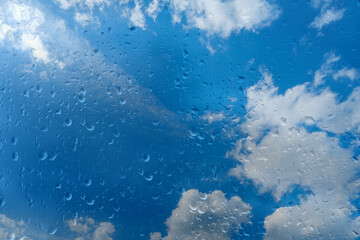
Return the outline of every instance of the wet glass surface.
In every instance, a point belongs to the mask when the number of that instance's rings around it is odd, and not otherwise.
[[[270,240],[293,239],[359,239],[360,229],[359,169],[360,135],[360,1],[315,0],[303,1],[245,0],[0,0],[0,240],[109,240],[113,239],[188,240],[266,239]]]

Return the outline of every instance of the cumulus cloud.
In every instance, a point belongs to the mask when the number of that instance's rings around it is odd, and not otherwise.
[[[353,147],[345,148],[341,147],[338,136],[349,131],[358,132],[360,123],[360,88],[355,88],[346,100],[340,103],[337,99],[337,95],[328,89],[315,90],[311,83],[307,83],[290,88],[283,94],[278,94],[278,88],[274,86],[271,74],[263,70],[263,75],[259,83],[249,88],[246,93],[248,99],[246,120],[241,126],[242,131],[249,136],[244,139],[238,140],[235,148],[226,154],[239,161],[242,164],[231,170],[230,174],[240,179],[246,178],[252,180],[261,193],[270,192],[278,202],[284,194],[298,186],[311,190],[312,196],[302,198],[299,205],[281,208],[266,218],[264,227],[267,231],[266,239],[338,239],[341,232],[350,239],[356,238],[352,231],[360,227],[358,220],[352,219],[353,209],[350,202],[359,190],[359,183],[356,176],[360,169],[360,163],[353,159]],[[318,131],[309,131],[308,126],[316,126]],[[331,137],[327,132],[332,132]],[[331,58],[330,62],[337,58]]]
[[[66,222],[71,231],[72,232],[76,235],[76,239],[79,240],[110,240],[114,239],[111,236],[115,231],[114,225],[112,223],[108,222],[103,222],[97,223],[94,219],[90,218],[84,218],[80,217],[82,218],[77,218],[70,220]]]
[[[353,212],[352,207],[345,197],[345,199],[334,198],[330,196],[318,196],[309,196],[306,200],[302,200],[299,206],[297,205],[289,207],[282,207],[278,209],[271,215],[265,218],[264,226],[267,232],[264,238],[266,240],[279,240],[292,239],[296,240],[317,239],[337,240],[340,239],[357,239],[360,225],[358,222],[360,221],[360,217],[353,219],[349,217]]]
[[[173,23],[180,23],[184,17],[186,22],[186,27],[199,29],[206,32],[209,35],[213,35],[217,34],[223,37],[228,37],[233,32],[239,32],[243,30],[254,31],[257,29],[267,26],[280,15],[280,11],[276,5],[271,4],[264,0],[233,0],[229,1],[217,0],[170,0],[170,7],[172,11]]]
[[[202,193],[194,189],[192,189],[185,192],[179,202],[177,208],[173,211],[171,216],[167,219],[166,224],[168,228],[168,236],[161,238],[161,233],[151,233],[151,240],[158,240],[162,239],[166,240],[185,239],[183,240],[202,239],[225,240],[230,238],[229,234],[232,228],[235,230],[239,229],[241,224],[250,222],[251,205],[243,202],[240,197],[235,196],[228,200],[221,191],[215,191],[209,194]]]
[[[337,100],[337,95],[326,88],[321,90],[319,95],[310,83],[299,85],[287,90],[284,94],[278,94],[278,88],[273,85],[271,74],[265,71],[261,80],[259,83],[249,88],[246,93],[248,101],[246,108],[248,121],[245,122],[241,127],[243,131],[249,134],[252,139],[257,140],[262,136],[263,132],[270,128],[277,129],[281,127],[288,129],[304,124],[308,126],[315,125],[325,131],[329,131],[338,134],[346,132],[357,127],[360,121],[358,114],[360,106],[355,103],[360,100],[358,96],[360,88],[355,88],[347,100],[340,103]]]

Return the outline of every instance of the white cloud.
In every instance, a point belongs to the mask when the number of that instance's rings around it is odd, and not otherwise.
[[[320,69],[315,72],[314,83],[315,86],[318,86],[324,84],[325,82],[323,79],[333,72],[333,64],[339,61],[340,60],[340,56],[337,56],[333,53],[328,53],[324,56],[326,57],[326,62],[323,64],[322,65]]]
[[[50,62],[49,53],[46,48],[45,48],[43,43],[39,37],[40,36],[33,36],[35,35],[28,33],[26,33],[22,35],[21,40],[22,45],[21,46],[22,49],[25,50],[31,49],[32,53],[33,56],[38,60],[40,60],[44,62],[44,63],[48,63]]]
[[[151,233],[150,236],[150,240],[161,240],[162,236],[160,232],[153,232],[155,233]]]
[[[311,0],[311,4],[313,8],[319,8],[321,7],[323,9],[329,7],[332,1],[333,0]]]
[[[75,12],[77,13],[75,14],[74,18],[77,22],[83,26],[85,26],[89,24],[92,20],[93,18],[92,14],[86,13]]]
[[[242,164],[230,171],[230,174],[240,179],[246,178],[252,180],[261,193],[271,192],[277,202],[285,194],[297,186],[310,190],[312,195],[302,198],[299,205],[280,208],[271,215],[267,217],[264,226],[267,231],[265,239],[339,239],[342,232],[349,239],[354,239],[353,229],[359,229],[360,221],[352,219],[353,209],[350,203],[352,198],[359,190],[359,183],[357,175],[360,169],[360,163],[353,160],[353,146],[345,149],[341,147],[338,135],[350,131],[360,132],[360,88],[355,88],[346,101],[339,103],[336,94],[327,89],[316,92],[310,83],[299,85],[287,90],[284,94],[279,94],[278,89],[273,84],[271,74],[263,70],[263,77],[259,83],[249,88],[246,93],[248,99],[246,120],[241,126],[242,131],[249,136],[244,139],[238,140],[235,148],[226,155],[232,156]],[[317,126],[319,130],[310,133],[305,126]],[[326,62],[331,63],[340,57],[330,57]],[[330,137],[325,131],[334,132],[334,136]]]
[[[329,8],[331,9],[327,9],[321,12],[320,16],[316,17],[310,25],[310,27],[316,28],[316,29],[320,30],[325,26],[331,23],[339,20],[342,19],[345,11],[345,9],[341,9]]]
[[[155,21],[165,4],[168,4],[172,17],[174,23],[181,23],[184,17],[185,22],[184,26],[187,28],[196,28],[205,32],[209,35],[219,35],[222,37],[227,37],[234,32],[238,33],[243,30],[253,31],[270,25],[272,21],[278,18],[280,14],[279,8],[274,4],[269,3],[267,0],[152,0],[143,10],[143,0],[137,0],[131,1],[127,0],[121,0],[117,3],[121,6],[121,13],[122,17],[127,18],[132,25],[139,27],[145,30],[146,22],[144,11]],[[61,8],[67,10],[73,7],[78,13],[80,8],[84,11],[87,8],[90,12],[86,14],[92,15],[93,8],[98,7],[102,9],[106,6],[110,6],[111,1],[107,0],[55,0]],[[128,5],[130,5],[135,4],[134,8]],[[79,21],[82,26],[84,21]]]
[[[0,21],[0,42],[4,40],[5,38],[10,37],[11,33],[12,35],[13,28],[8,25],[4,23],[3,24],[1,20]]]
[[[225,114],[221,112],[219,113],[215,113],[207,112],[206,114],[202,116],[203,119],[207,121],[208,121],[209,124],[211,124],[215,122],[222,121],[227,116],[223,115]]]
[[[318,239],[336,240],[341,239],[357,239],[358,235],[354,233],[359,231],[360,224],[359,223],[360,217],[353,219],[349,217],[353,212],[352,207],[346,199],[335,199],[331,196],[317,196],[309,196],[308,199],[301,201],[300,205],[297,205],[289,207],[282,207],[278,209],[271,215],[266,217],[264,225],[267,232],[264,238],[266,240],[280,240],[291,239],[295,240]]]
[[[44,15],[39,9],[26,5],[22,3],[9,2],[7,1],[5,5],[6,7],[7,5],[7,11],[10,16],[11,14],[11,19],[6,19],[13,23],[12,25],[17,25],[17,28],[23,31],[26,29],[29,32],[33,33],[38,30],[38,29],[44,22]]]
[[[346,67],[343,68],[334,74],[333,73],[333,78],[336,80],[343,78],[347,78],[353,81],[359,78],[360,77],[360,73],[357,69],[353,68],[350,69]]]
[[[243,202],[239,197],[235,196],[228,200],[227,200],[222,191],[215,191],[209,194],[201,193],[198,190],[192,189],[185,192],[179,202],[177,208],[173,211],[171,216],[167,219],[166,224],[168,228],[168,236],[161,238],[161,234],[157,233],[151,233],[151,240],[156,240],[160,239],[169,240],[181,239],[185,240],[200,239],[225,240],[230,238],[229,232],[231,227],[239,228],[242,223],[250,223],[250,218],[251,206]]]
[[[112,223],[108,222],[103,222],[97,223],[94,219],[90,218],[76,218],[72,220],[69,220],[66,222],[71,231],[76,234],[76,240],[110,240],[114,239],[111,236],[115,231],[114,225]]]
[[[315,125],[324,130],[336,133],[343,133],[358,126],[360,120],[357,115],[360,106],[356,106],[356,101],[360,100],[357,96],[360,90],[360,88],[355,88],[346,101],[338,103],[336,94],[327,89],[322,89],[320,93],[316,92],[310,83],[299,85],[287,90],[284,94],[278,94],[278,88],[273,85],[272,76],[265,70],[261,81],[257,84],[251,87],[246,91],[248,102],[246,107],[247,113],[247,120],[241,127],[243,131],[249,134],[252,139],[258,140],[266,129],[284,127],[288,129],[299,126],[300,124],[311,125]]]
[[[106,7],[110,6],[112,2],[111,0],[54,0],[55,2],[59,4],[60,8],[67,10],[73,8],[75,9],[75,13],[74,18],[79,24],[83,26],[87,26],[89,24],[94,22],[99,23],[97,22],[99,21],[94,21],[95,18],[97,20],[97,18],[93,16],[93,12],[94,8],[97,8],[101,10],[101,11]]]
[[[145,18],[143,13],[141,9],[141,3],[140,5],[139,1],[135,0],[135,6],[130,12],[130,16],[129,18],[131,22],[134,26],[141,27],[139,28],[145,29]]]
[[[37,8],[20,2],[21,1],[4,1],[0,8],[2,15],[0,15],[0,43],[7,43],[6,46],[10,46],[16,49],[24,51],[29,51],[34,59],[37,61],[45,63],[53,63],[61,67],[63,63],[57,60],[49,51],[47,45],[43,42],[46,37],[46,33],[44,33],[42,28],[45,23],[45,14]]]
[[[94,235],[93,240],[111,240],[113,239],[109,236],[115,232],[115,229],[112,223],[106,222],[102,222],[96,229],[94,233]]]
[[[332,0],[312,0],[311,3],[312,7],[316,9],[320,9],[320,15],[315,18],[310,24],[309,26],[313,28],[315,28],[320,31],[323,27],[330,24],[343,18],[345,10],[346,9],[337,9],[333,7],[331,7],[332,3]]]
[[[353,155],[351,151],[341,148],[337,139],[328,137],[325,132],[319,132],[309,133],[303,128],[296,128],[289,126],[281,126],[277,130],[273,130],[263,138],[259,144],[257,144],[248,138],[243,144],[239,141],[236,149],[232,152],[232,156],[243,164],[232,170],[230,173],[239,178],[245,177],[252,180],[259,188],[261,193],[267,192],[271,191],[275,199],[278,200],[287,192],[295,186],[299,185],[305,188],[310,187],[312,192],[316,194],[323,191],[333,191],[343,193],[351,180],[359,169],[359,164],[351,160]],[[245,150],[251,152],[246,156],[240,152]]]
[[[89,8],[91,11],[96,6],[100,8],[101,9],[105,6],[109,6],[111,2],[110,0],[55,0],[60,6],[62,9],[67,10],[70,8],[76,8],[74,7],[85,8]]]
[[[156,19],[158,15],[161,10],[160,1],[162,0],[153,0],[149,5],[147,9],[146,8],[146,13],[155,20],[156,20]]]
[[[31,239],[26,232],[27,228],[26,224],[22,221],[16,221],[7,217],[6,215],[2,214],[0,214],[0,239],[12,239],[31,240]]]
[[[360,77],[360,73],[358,69],[354,68],[344,67],[338,71],[334,65],[340,60],[340,56],[335,55],[333,52],[332,52],[325,54],[325,56],[326,61],[322,64],[320,69],[316,70],[314,78],[314,86],[317,87],[324,84],[325,82],[324,78],[325,78],[331,75],[334,80],[344,79],[342,78],[347,78],[353,81],[359,78]]]
[[[257,29],[267,26],[280,15],[280,11],[276,5],[273,5],[264,0],[232,0],[228,1],[218,0],[170,0],[170,7],[172,11],[173,23],[180,23],[184,16],[186,19],[186,27],[197,28],[208,33],[208,35],[218,34],[223,37],[228,37],[233,32],[239,32],[242,30],[254,31]]]

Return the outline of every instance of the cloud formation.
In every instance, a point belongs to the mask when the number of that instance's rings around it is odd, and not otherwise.
[[[0,214],[0,239],[14,239],[29,240],[33,239],[29,237],[27,231],[27,225],[22,221],[17,221],[9,218],[5,215],[4,214]]]
[[[45,63],[49,63],[51,58],[47,48],[43,42],[42,37],[39,31],[40,26],[44,23],[45,19],[44,13],[37,8],[15,1],[6,1],[1,4],[0,9],[2,13],[0,16],[0,44],[9,43],[15,48],[25,51],[31,51],[32,55],[35,60],[44,62]]]
[[[345,67],[343,68],[337,72],[333,74],[333,78],[336,80],[343,79],[343,78],[347,78],[353,81],[357,79],[359,79],[360,75],[360,71],[355,68],[349,68]]]
[[[316,87],[325,83],[324,78],[325,78],[329,75],[334,72],[333,67],[334,64],[340,60],[340,56],[335,55],[335,54],[331,52],[326,54],[325,55],[326,60],[324,64],[322,64],[320,69],[319,69],[315,72],[314,83],[315,87]]]
[[[209,35],[219,35],[222,37],[227,37],[233,32],[237,33],[243,30],[254,31],[263,27],[269,26],[271,22],[278,18],[280,14],[279,8],[275,5],[271,4],[264,0],[233,0],[229,1],[217,0],[170,0],[170,7],[172,11],[172,18],[174,23],[180,23],[184,17],[186,22],[185,26],[189,28],[196,28],[205,32]]]
[[[320,31],[323,27],[330,24],[343,18],[345,10],[344,8],[342,9],[338,9],[334,7],[331,7],[332,0],[312,0],[311,3],[314,8],[320,8],[320,15],[315,18],[310,24],[309,26],[313,28],[315,28]]]
[[[76,240],[110,240],[114,239],[111,236],[115,231],[114,225],[112,223],[108,222],[103,222],[97,223],[94,219],[90,218],[84,218],[80,217],[82,218],[77,218],[70,220],[66,222],[72,233],[76,236]]]
[[[209,194],[202,193],[194,189],[192,189],[185,192],[179,202],[177,208],[173,210],[172,215],[167,219],[166,224],[168,228],[168,235],[162,238],[160,233],[151,233],[151,240],[158,240],[162,239],[167,240],[184,239],[182,240],[202,239],[223,240],[230,239],[230,234],[231,229],[238,230],[241,224],[245,224],[250,223],[251,206],[248,204],[243,202],[240,197],[236,196],[228,200],[227,200],[222,191],[215,191]]]
[[[231,170],[230,174],[240,179],[251,179],[258,188],[261,193],[270,192],[278,202],[284,194],[299,186],[310,191],[312,195],[302,198],[299,205],[280,208],[271,215],[267,217],[264,226],[267,231],[265,239],[339,239],[341,233],[349,239],[355,239],[353,232],[360,228],[359,220],[352,217],[354,212],[350,202],[359,190],[359,182],[356,177],[360,169],[360,163],[353,159],[353,148],[355,143],[348,143],[352,146],[346,149],[340,146],[339,136],[350,131],[359,132],[360,120],[360,88],[355,88],[346,100],[340,103],[337,99],[337,95],[328,89],[318,89],[311,83],[307,83],[290,88],[283,94],[278,94],[278,88],[274,86],[271,74],[263,69],[263,76],[259,83],[249,88],[246,93],[248,99],[246,120],[241,126],[242,131],[249,136],[245,139],[238,140],[235,148],[226,154],[239,161],[242,164]],[[310,132],[309,128],[314,126],[318,130]]]
[[[331,52],[325,54],[325,63],[322,64],[320,69],[316,70],[314,78],[314,86],[317,87],[322,85],[325,83],[325,79],[330,76],[335,80],[349,79],[349,80],[353,81],[359,78],[360,74],[359,70],[353,67],[352,68],[346,67],[341,68],[343,69],[338,70],[335,65],[338,63],[341,57]]]
[[[87,16],[89,20],[93,19],[92,14],[93,8],[97,7],[101,10],[113,4],[119,4],[121,16],[129,20],[130,25],[146,29],[146,21],[145,14],[155,20],[166,4],[169,7],[173,23],[183,23],[185,28],[195,28],[205,32],[208,36],[218,35],[224,38],[235,32],[246,31],[255,31],[259,29],[270,25],[273,21],[279,17],[280,11],[277,5],[269,3],[267,0],[232,0],[228,1],[220,0],[153,0],[147,5],[141,0],[122,0],[116,3],[108,0],[55,0],[63,10],[67,10],[71,8],[75,9],[75,20],[84,26],[83,16]],[[79,11],[85,11],[80,15]]]

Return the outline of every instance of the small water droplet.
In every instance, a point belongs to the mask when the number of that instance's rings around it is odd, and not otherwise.
[[[90,206],[94,205],[95,204],[95,200],[93,199],[86,199],[86,204]]]
[[[72,119],[70,118],[66,118],[64,122],[64,124],[66,127],[70,127],[72,124]]]
[[[39,154],[39,159],[42,161],[46,160],[48,156],[48,153],[45,151],[41,152]]]
[[[66,201],[70,201],[72,198],[72,193],[68,192],[66,192],[64,196],[64,198]]]
[[[17,137],[13,137],[11,140],[12,145],[16,145],[18,141],[18,138]]]
[[[18,152],[13,152],[12,155],[12,160],[14,161],[18,161],[20,157],[19,156]]]
[[[93,181],[89,178],[85,178],[84,183],[86,187],[87,187],[91,186],[92,182]]]
[[[145,163],[149,162],[151,158],[149,154],[143,154],[143,160]]]

